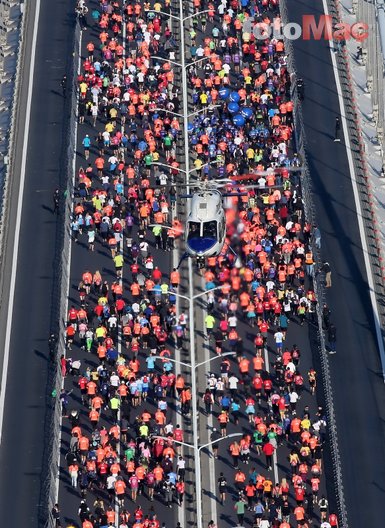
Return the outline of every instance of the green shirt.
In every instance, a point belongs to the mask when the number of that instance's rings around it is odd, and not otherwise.
[[[152,164],[153,158],[151,154],[147,154],[144,159],[146,166],[151,166]]]
[[[139,429],[140,435],[140,436],[144,436],[147,437],[148,435],[149,429],[148,431],[148,426],[146,425],[142,425],[142,427],[141,425]]]
[[[245,512],[245,503],[246,502],[238,500],[235,505],[236,513],[239,514],[244,514]]]
[[[116,410],[119,409],[120,403],[118,398],[114,397],[110,400],[110,406],[112,410]]]
[[[124,262],[123,256],[119,254],[115,256],[114,261],[116,267],[122,267]]]

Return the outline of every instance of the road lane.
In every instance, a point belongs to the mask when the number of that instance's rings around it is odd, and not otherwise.
[[[79,241],[72,244],[71,272],[69,298],[69,306],[79,307],[79,298],[78,285],[85,270],[90,269],[93,274],[98,269],[104,279],[111,283],[115,278],[115,272],[109,249],[101,243],[101,238],[97,236],[94,253],[88,250],[87,238],[85,234],[79,236]],[[78,511],[80,500],[79,492],[71,487],[65,456],[69,450],[71,428],[68,419],[64,417],[62,430],[63,436],[60,463],[59,501],[62,517],[65,522],[71,522],[78,526]],[[86,167],[89,162],[84,160],[82,140],[88,134],[93,143],[89,161],[93,165],[98,153],[95,143],[96,135],[104,130],[107,119],[102,115],[97,119],[96,128],[92,126],[91,117],[86,116],[84,124],[79,124],[78,129],[77,148],[75,165],[77,175],[80,167]],[[161,521],[168,519],[176,519],[178,506],[175,505],[172,511],[165,507],[162,497],[157,495],[154,503],[150,503],[146,494],[138,497],[137,504],[141,505],[145,514],[152,515],[156,513]],[[77,377],[67,376],[64,389],[71,392],[69,409],[80,409],[80,423],[89,434],[91,431],[88,424],[88,409],[81,406],[79,389],[77,385]],[[162,271],[167,280],[177,257],[176,252],[156,250],[153,235],[149,234],[146,238],[150,245],[149,250],[154,258],[154,262]],[[81,373],[88,367],[93,368],[98,365],[94,352],[91,356],[79,347],[79,343],[76,339],[72,350],[67,352],[67,357],[81,360],[82,364]],[[133,302],[129,292],[132,281],[130,266],[132,262],[129,252],[126,248],[124,254],[125,262],[123,272],[124,301]],[[180,423],[185,430],[187,440],[191,441],[188,436],[190,419],[181,416],[179,406],[171,403],[167,418],[175,424]],[[86,48],[90,41],[94,43],[96,50],[99,45],[97,26],[93,26],[83,33],[83,40],[81,53],[82,63],[88,55]],[[156,409],[153,399],[153,392],[151,391],[146,404],[131,411],[129,436],[134,436],[136,417],[146,408],[153,414]],[[102,498],[106,508],[111,504],[105,490],[94,493],[91,489],[87,494],[87,503],[93,512],[94,501],[97,495]],[[187,463],[186,480],[191,483],[193,476],[189,453],[184,453]],[[145,359],[149,352],[141,349],[138,356],[142,366],[141,372],[145,372]],[[108,412],[103,411],[101,423],[107,427],[111,427],[111,418]],[[129,498],[127,493],[125,504],[132,516],[135,506]],[[129,147],[126,157],[126,164],[133,162],[133,153]],[[91,294],[88,307],[92,310],[97,300],[95,295]],[[136,223],[133,230],[133,240],[138,242],[138,227]],[[183,359],[188,361],[188,350],[180,350]],[[123,354],[131,359],[132,353],[122,346]],[[139,126],[137,131],[138,137],[143,138],[143,129]],[[97,3],[90,2],[90,10],[97,8]],[[94,174],[93,186],[100,187]],[[166,162],[163,151],[160,158],[161,163]],[[190,491],[186,489],[186,502],[190,496]],[[125,131],[130,134],[130,127],[126,124]],[[172,339],[168,345],[173,350]],[[129,188],[125,180],[125,192]],[[74,204],[78,203],[79,198],[75,197]],[[95,318],[91,325],[95,327]],[[123,456],[120,462],[124,465]],[[180,145],[177,150],[179,156]]]
[[[384,419],[385,397],[373,317],[368,291],[368,286],[359,234],[352,187],[344,142],[338,143],[333,142],[335,116],[339,115],[339,107],[328,42],[311,40],[293,42],[298,75],[303,77],[305,84],[305,98],[303,110],[309,166],[313,184],[313,195],[318,224],[322,234],[322,256],[330,262],[332,269],[333,286],[327,293],[327,299],[332,311],[332,319],[337,328],[337,354],[330,359],[339,442],[349,526],[355,528],[364,525],[377,525],[383,522],[382,504],[384,499],[384,489],[379,483],[385,478]],[[299,21],[304,13],[320,15],[323,11],[322,2],[318,0],[309,6],[298,1],[290,2],[290,21]]]
[[[31,116],[29,132],[19,251],[17,266],[17,277],[14,301],[13,321],[10,339],[10,356],[2,441],[0,452],[2,475],[0,483],[0,509],[3,523],[15,526],[40,526],[39,508],[45,438],[44,424],[47,400],[46,392],[48,351],[47,341],[56,307],[51,306],[55,271],[54,266],[57,248],[55,243],[57,218],[52,211],[52,195],[55,187],[59,185],[62,148],[65,128],[65,115],[59,82],[66,70],[68,57],[72,54],[73,17],[69,13],[74,2],[59,1],[54,4],[42,0],[38,30]],[[22,147],[20,142],[17,156],[21,155]],[[16,180],[19,176],[16,172],[13,176]],[[30,10],[32,20],[33,6]]]
[[[221,526],[234,526],[236,519],[234,508],[235,497],[239,496],[234,485],[234,471],[228,449],[230,441],[226,440],[219,444],[219,460],[215,462],[215,479],[207,472],[208,464],[213,464],[211,450],[204,450],[202,457],[202,465],[206,470],[203,475],[204,491],[204,525],[213,519]],[[321,372],[318,353],[317,328],[311,324],[306,324],[302,328],[295,317],[289,326],[288,337],[285,343],[290,350],[295,343],[301,351],[300,371],[305,379],[305,388],[298,404],[298,416],[302,417],[304,409],[308,406],[311,418],[315,419],[318,406],[317,401],[322,404],[322,389],[319,388],[317,399],[309,394],[307,379],[307,373],[310,368],[316,368],[319,378]],[[242,469],[247,475],[250,468],[256,468],[257,472],[265,476],[269,475],[274,482],[276,473],[280,481],[285,476],[289,481],[291,477],[291,470],[288,462],[291,446],[278,448],[278,463],[273,472],[267,471],[264,455],[257,456],[253,448],[249,466],[241,464]],[[203,361],[214,354],[213,345],[209,346],[203,338],[204,319],[206,314],[204,303],[200,302],[196,312],[196,326],[198,330],[197,347],[199,361]],[[254,347],[253,342],[257,329],[252,329],[242,321],[238,312],[239,322],[237,330],[243,341],[243,350],[247,358],[251,361],[254,354]],[[219,408],[216,404],[214,408],[214,421],[201,416],[201,443],[209,440],[213,425],[218,428],[218,414]],[[219,361],[215,361],[199,369],[199,386],[201,398],[207,385],[207,373],[212,372],[219,376]],[[218,502],[217,478],[222,471],[229,485],[230,494],[224,506]],[[213,22],[208,21],[206,30],[202,32],[198,23],[197,30],[196,46],[202,45],[206,36],[211,34],[213,27],[221,27],[221,23],[217,15]],[[242,412],[239,425],[229,424],[228,433],[244,432],[250,432],[252,429],[244,412]],[[268,342],[269,371],[273,370],[272,366],[276,358],[276,352],[271,329]],[[320,493],[326,493],[326,479],[330,482],[331,468],[329,464],[323,469],[326,473],[322,480]],[[329,499],[331,511],[335,511],[336,504],[333,495],[333,490],[331,485],[328,490],[330,494]],[[195,286],[198,291],[204,288],[200,275],[195,273]],[[230,359],[231,371],[238,375],[238,365],[235,359]],[[265,401],[260,407],[261,414],[265,415],[269,413],[269,409]],[[236,86],[237,79],[231,70],[231,87]],[[315,522],[320,521],[319,509],[314,507]],[[247,513],[245,523],[251,523],[252,513]],[[239,392],[241,400],[243,399],[243,387],[241,386]],[[326,457],[328,459],[328,448],[324,445]],[[292,505],[296,504],[291,494],[290,499]],[[202,4],[200,8],[205,9],[206,4]],[[218,319],[219,315],[218,309],[215,314]],[[202,402],[201,411],[205,408]],[[229,350],[226,344],[224,350]]]

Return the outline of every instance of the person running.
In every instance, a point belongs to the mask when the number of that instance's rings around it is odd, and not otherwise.
[[[222,505],[224,505],[226,500],[227,486],[227,482],[223,472],[221,472],[218,478],[218,485],[219,499]]]
[[[336,347],[337,331],[335,325],[331,323],[328,330],[329,354],[335,354],[336,352]]]
[[[335,128],[334,141],[336,142],[340,142],[340,135],[341,127],[340,118],[337,116],[335,119]]]

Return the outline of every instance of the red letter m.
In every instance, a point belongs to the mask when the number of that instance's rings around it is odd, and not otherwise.
[[[303,40],[310,40],[312,33],[314,40],[321,40],[322,38],[326,40],[333,40],[332,21],[332,17],[329,15],[320,15],[319,20],[318,26],[317,24],[314,15],[303,15],[302,19],[303,27]]]

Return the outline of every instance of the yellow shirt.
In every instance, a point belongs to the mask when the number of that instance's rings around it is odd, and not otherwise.
[[[122,267],[123,265],[124,260],[122,255],[119,254],[114,257],[114,262],[116,267]]]
[[[248,148],[246,151],[247,158],[249,159],[253,159],[254,155],[254,150],[252,148]]]
[[[311,423],[309,419],[303,419],[301,422],[301,426],[303,430],[309,430],[310,428]]]

